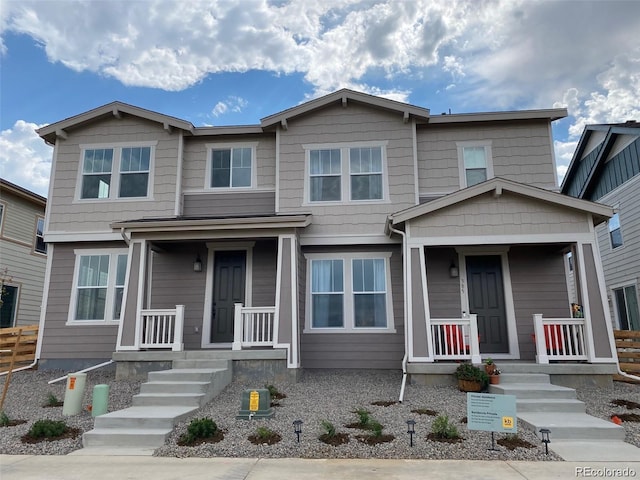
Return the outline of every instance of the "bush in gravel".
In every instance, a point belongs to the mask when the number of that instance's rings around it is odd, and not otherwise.
[[[251,442],[258,445],[263,444],[273,445],[281,440],[281,436],[276,432],[266,427],[258,427],[255,434],[248,437]]]
[[[28,433],[31,437],[38,438],[51,438],[60,436],[67,432],[68,427],[64,421],[58,421],[46,419],[36,421],[31,427]]]
[[[369,424],[369,427],[374,437],[381,437],[382,435],[383,425],[379,422],[375,420],[371,420]]]
[[[325,433],[324,436],[325,434],[328,438],[332,438],[335,437],[336,433],[335,426],[330,422],[326,420],[321,420],[321,425]]]
[[[4,427],[9,425],[10,424],[10,420],[7,414],[3,411],[1,411],[0,414],[0,426]]]
[[[206,418],[193,419],[190,423],[187,429],[186,440],[192,442],[197,439],[206,438],[214,436],[218,429],[217,425],[211,418],[205,417]]]
[[[64,403],[53,394],[53,393],[49,392],[46,401],[45,406],[51,407],[55,407],[60,406]]]
[[[432,433],[436,438],[441,439],[454,439],[459,437],[459,433],[456,426],[449,419],[448,415],[439,415],[434,421],[432,427]]]
[[[362,408],[358,408],[355,412],[358,417],[358,423],[363,427],[369,426],[368,425],[371,420],[370,416],[370,412],[367,410]]]

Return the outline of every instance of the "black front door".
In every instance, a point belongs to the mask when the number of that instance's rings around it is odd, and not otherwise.
[[[509,353],[508,335],[503,280],[500,256],[466,256],[466,264],[470,313],[477,314],[478,330],[480,338],[480,353]]]
[[[214,290],[212,312],[211,343],[228,343],[233,341],[234,335],[234,303],[245,303],[246,251],[217,251],[214,257]]]

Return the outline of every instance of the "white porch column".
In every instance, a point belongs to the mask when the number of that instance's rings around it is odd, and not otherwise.
[[[478,334],[477,315],[472,313],[469,317],[470,323],[470,335],[469,342],[470,346],[471,362],[474,364],[478,364],[482,363],[480,355]]]
[[[243,327],[242,316],[242,311],[243,303],[234,303],[234,340],[232,344],[232,350],[242,350]]]
[[[184,305],[176,305],[176,312],[174,330],[174,339],[172,349],[172,351],[183,351],[184,348],[183,339],[184,315],[185,307]]]
[[[542,319],[543,315],[541,314],[533,314],[534,331],[535,335],[536,355],[536,362],[539,364],[548,364],[549,362],[546,345],[546,341]]]

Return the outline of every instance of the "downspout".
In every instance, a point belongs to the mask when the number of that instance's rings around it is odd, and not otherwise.
[[[404,308],[404,320],[405,324],[404,335],[404,343],[405,349],[402,364],[403,375],[399,397],[399,403],[403,402],[405,388],[406,384],[407,376],[408,350],[408,330],[407,332],[408,324],[408,291],[409,283],[407,278],[408,272],[408,267],[407,269],[408,261],[407,256],[408,252],[406,235],[403,231],[396,229],[391,226],[390,217],[387,220],[390,232],[398,234],[402,237],[403,253],[403,274],[404,285],[403,292],[404,300],[403,304]]]

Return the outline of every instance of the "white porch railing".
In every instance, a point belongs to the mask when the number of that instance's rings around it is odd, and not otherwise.
[[[585,318],[543,318],[543,314],[533,314],[536,350],[537,354],[536,359],[539,364],[548,364],[550,360],[587,360],[588,358],[585,337]]]
[[[244,347],[269,346],[274,346],[274,331],[275,307],[245,307],[240,303],[236,303],[234,311],[234,340],[232,346],[232,350],[240,350]]]
[[[481,363],[479,348],[479,344],[477,322],[477,314],[472,314],[466,317],[451,319],[430,319],[431,328],[432,346],[433,356],[435,360],[471,360],[472,363]]]
[[[184,305],[177,305],[175,309],[148,309],[140,311],[139,338],[139,347],[148,349],[161,348],[170,348],[174,351],[183,351],[183,345]]]

